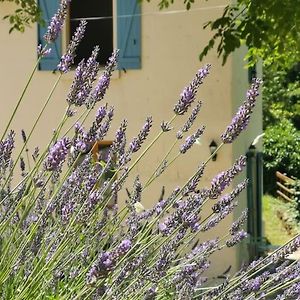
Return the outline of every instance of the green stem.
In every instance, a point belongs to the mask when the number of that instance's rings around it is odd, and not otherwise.
[[[219,299],[227,292],[231,291],[234,287],[234,285],[237,281],[239,285],[240,285],[247,280],[261,271],[267,266],[273,263],[271,262],[266,265],[262,264],[267,261],[270,257],[278,252],[288,244],[294,240],[298,238],[299,238],[300,234],[297,235],[291,239],[286,243],[277,249],[267,256],[261,261],[258,264],[251,268],[245,273],[243,275],[236,278],[233,278],[232,281],[221,294],[217,296],[214,300]],[[262,266],[253,273],[250,273],[255,270],[258,266]]]
[[[38,116],[30,132],[27,137],[26,141],[24,142],[23,146],[20,151],[10,172],[3,186],[2,192],[5,187],[9,179],[12,175],[15,168],[24,150],[28,143],[28,142],[32,135],[39,121],[51,99],[54,92],[61,78],[62,74],[60,72],[60,74],[53,86],[42,108],[38,115]]]
[[[29,85],[30,84],[36,70],[40,61],[41,57],[39,57],[33,69],[25,86],[18,101],[10,118],[4,131],[2,135],[1,140],[3,140],[10,126],[17,111],[20,105],[27,90]]]
[[[145,185],[143,190],[145,190],[146,189],[148,185],[150,185],[153,180],[153,177],[155,177],[156,173],[160,168],[164,162],[168,157],[177,143],[178,141],[178,139],[176,139],[174,143],[171,146],[167,152],[164,157],[161,161],[157,167],[151,175],[147,181]]]
[[[300,281],[300,278],[298,277],[295,278],[285,283],[277,286],[272,289],[270,289],[266,294],[265,292],[264,297],[266,297],[275,293],[278,291],[290,286],[295,283],[299,281]]]

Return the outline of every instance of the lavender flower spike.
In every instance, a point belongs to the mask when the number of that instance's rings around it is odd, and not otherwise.
[[[227,248],[228,247],[232,247],[237,244],[241,241],[247,237],[247,233],[243,230],[242,230],[238,232],[233,236],[232,237],[232,238],[226,241]]]
[[[15,132],[11,130],[8,134],[6,139],[1,141],[0,142],[0,169],[5,170],[10,164],[11,160],[12,152],[15,146]]]
[[[236,186],[236,187],[231,193],[224,196],[216,203],[212,206],[212,210],[216,213],[219,212],[228,205],[233,202],[236,197],[245,189],[248,183],[248,179],[245,179],[245,180]]]
[[[72,1],[70,0],[62,0],[59,8],[57,12],[53,17],[49,25],[46,33],[44,36],[44,38],[47,43],[51,43],[55,41],[59,34],[61,30],[65,20],[67,13],[68,3]]]
[[[140,149],[142,144],[146,139],[149,134],[150,130],[152,126],[152,117],[147,117],[146,122],[143,127],[141,131],[139,132],[138,137],[133,139],[129,146],[129,151],[132,153],[136,152]]]
[[[64,138],[60,140],[51,148],[47,157],[44,165],[46,170],[53,171],[60,167],[63,162],[64,162],[66,157],[68,153],[68,151],[71,145],[70,141],[68,138]]]
[[[174,110],[175,114],[179,115],[183,115],[188,109],[191,105],[195,99],[199,86],[203,83],[204,77],[205,79],[209,72],[211,66],[212,65],[208,64],[203,68],[198,70],[197,74],[196,75],[193,79],[191,83],[186,87],[184,89],[181,94],[181,96],[174,108]]]
[[[69,44],[66,52],[61,58],[60,62],[57,67],[59,71],[63,72],[61,73],[66,73],[70,70],[71,66],[74,62],[75,54],[76,50],[84,35],[87,23],[84,19],[83,21],[81,21],[74,34]]]
[[[106,65],[105,70],[103,73],[100,77],[96,86],[92,93],[91,97],[87,103],[85,104],[89,107],[93,106],[97,102],[103,99],[104,96],[109,86],[112,73],[115,68],[117,64],[117,59],[119,54],[119,50],[114,50]]]
[[[229,231],[231,235],[233,235],[239,231],[241,227],[246,221],[248,217],[248,209],[246,209],[246,210],[242,212],[241,216],[233,223]]]
[[[185,123],[182,127],[177,133],[176,135],[177,139],[182,139],[183,135],[183,132],[187,132],[192,126],[194,122],[197,117],[197,116],[200,111],[202,104],[202,103],[203,102],[199,101],[192,111],[191,115],[189,117]]]
[[[51,52],[51,48],[48,48],[47,50],[47,45],[46,45],[43,47],[40,43],[37,48],[37,51],[38,57],[44,57],[50,54]]]
[[[76,106],[81,106],[86,102],[89,95],[92,89],[92,86],[97,75],[99,68],[99,64],[96,60],[99,52],[99,48],[100,47],[96,46],[93,51],[86,63],[84,59],[78,64],[75,72],[75,76],[72,83],[70,90],[67,97],[67,102]]]
[[[188,137],[187,138],[185,142],[180,148],[180,153],[183,154],[187,152],[194,144],[198,138],[202,135],[205,129],[205,126],[203,126],[198,129],[197,130],[195,133]]]
[[[259,87],[262,82],[260,79],[254,79],[252,83],[251,88],[247,91],[247,95],[246,99],[243,104],[242,104],[238,110],[238,111],[225,131],[221,136],[222,141],[225,143],[232,143],[238,136],[247,126],[250,120],[251,113],[253,112],[253,109],[256,103],[256,100],[259,95],[258,91]]]
[[[225,188],[229,186],[235,176],[242,171],[243,167],[247,166],[246,165],[246,158],[245,156],[241,156],[234,164],[231,168],[223,172],[222,172],[215,177],[213,178],[209,192],[209,198],[213,199],[217,199],[225,189]]]

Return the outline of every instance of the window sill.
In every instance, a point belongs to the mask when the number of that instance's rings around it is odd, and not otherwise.
[[[62,76],[61,81],[66,82],[68,82],[73,81],[75,74],[75,69],[72,69],[72,70]],[[114,71],[113,72],[111,78],[113,80],[119,79],[120,77],[120,70],[116,70]],[[97,78],[103,73],[104,69],[104,67],[101,67],[98,74]],[[97,81],[97,79],[95,80]]]

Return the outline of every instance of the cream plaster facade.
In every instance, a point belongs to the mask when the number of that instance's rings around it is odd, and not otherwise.
[[[223,8],[229,1],[223,0],[212,0],[208,1],[197,1],[189,12],[184,12],[184,6],[178,1],[168,9],[178,13],[158,14],[157,1],[145,2],[142,7],[142,66],[141,70],[116,71],[109,90],[104,101],[116,106],[114,124],[109,137],[113,139],[113,133],[122,118],[126,117],[129,122],[129,139],[137,134],[148,115],[153,115],[154,123],[151,138],[158,132],[161,121],[173,117],[172,109],[184,86],[191,80],[198,68],[204,65],[197,60],[202,47],[206,45],[211,35],[210,30],[202,30],[203,23],[220,16]],[[248,85],[247,72],[244,66],[242,50],[229,58],[225,66],[221,66],[221,62],[215,52],[210,52],[203,63],[212,63],[211,74],[200,88],[197,99],[203,100],[203,107],[196,125],[205,124],[207,129],[201,140],[201,145],[196,145],[162,176],[144,195],[143,203],[147,207],[151,206],[159,197],[162,185],[166,187],[167,193],[177,186],[183,184],[196,169],[198,164],[209,156],[209,144],[213,139],[220,144],[220,135],[243,99]],[[17,33],[8,34],[9,24],[1,19],[14,7],[6,3],[0,5],[0,60],[1,112],[0,129],[3,130],[36,60],[36,41],[37,33],[35,25],[23,34]],[[19,145],[21,145],[20,130],[29,131],[48,94],[58,75],[44,71],[38,70],[11,127],[16,131]],[[261,105],[258,105],[247,133],[243,133],[234,146],[226,145],[218,155],[216,162],[210,162],[201,185],[206,185],[216,173],[229,167],[239,154],[244,154],[253,140],[262,130]],[[72,73],[62,77],[62,78],[30,144],[32,150],[36,145],[45,146],[53,130],[66,109],[65,98],[72,81]],[[166,134],[136,168],[135,171],[140,174],[142,180],[147,178],[168,149],[174,138],[172,134]],[[233,248],[216,255],[214,272],[221,273],[231,264],[235,270],[239,262],[239,248]],[[213,234],[222,234],[235,216],[230,216],[212,232],[198,236],[201,240]],[[246,192],[240,200],[240,211],[246,204]],[[124,197],[120,196],[120,202]]]

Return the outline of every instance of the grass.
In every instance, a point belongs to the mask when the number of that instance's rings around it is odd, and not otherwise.
[[[291,237],[287,232],[283,225],[281,220],[278,218],[277,213],[278,210],[286,210],[286,204],[279,200],[269,195],[263,195],[263,214],[264,230],[264,234],[268,241],[273,245],[281,245],[288,241]]]

